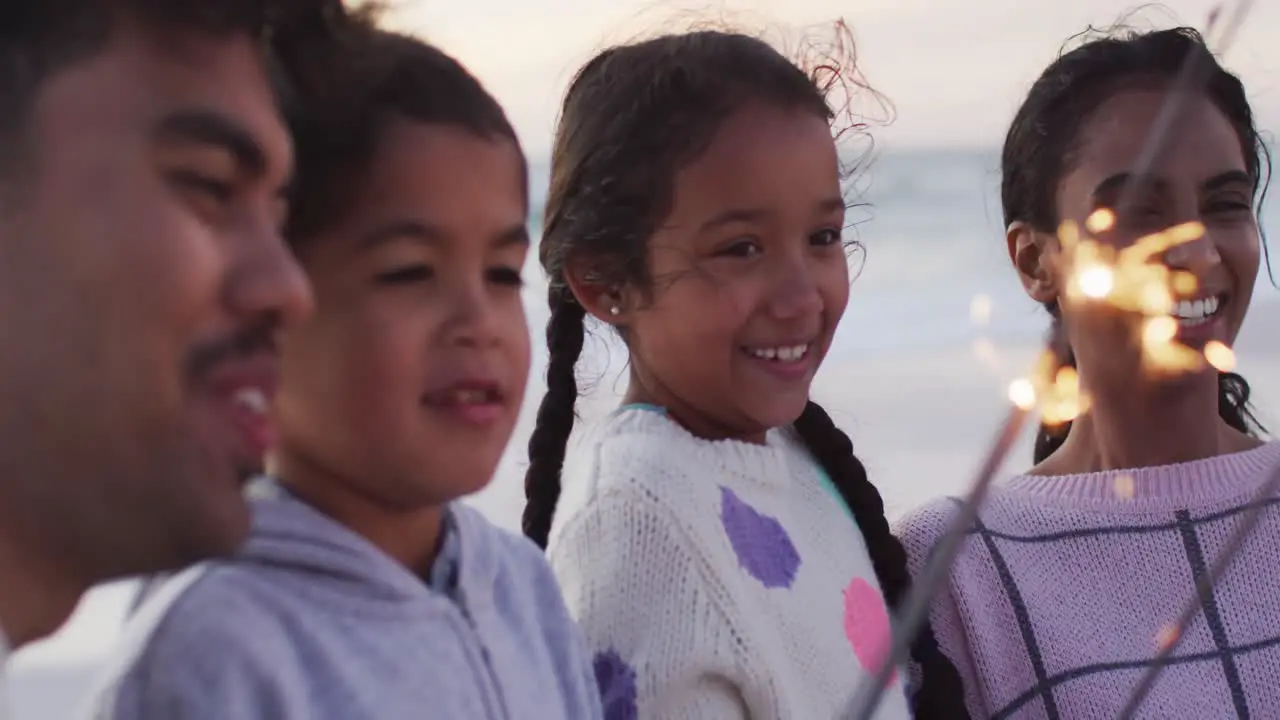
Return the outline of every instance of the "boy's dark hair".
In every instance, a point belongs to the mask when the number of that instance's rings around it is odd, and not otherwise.
[[[313,40],[318,40],[347,16],[340,0],[3,0],[0,4],[0,118],[0,170],[24,144],[22,134],[29,114],[44,82],[67,66],[89,59],[106,47],[117,28],[128,22],[159,33],[197,33],[218,37],[241,33],[262,39],[265,48],[278,41],[284,45],[288,54],[300,59]],[[288,62],[272,62],[278,84],[286,81],[291,69]],[[278,61],[273,52],[267,56]]]
[[[1203,94],[1225,115],[1237,134],[1246,163],[1246,171],[1254,180],[1255,207],[1260,209],[1270,175],[1270,155],[1255,126],[1253,114],[1241,82],[1216,61],[1200,34],[1190,27],[1144,32],[1121,30],[1099,37],[1087,31],[1087,42],[1063,54],[1042,73],[1032,87],[1008,130],[1002,154],[1002,198],[1005,226],[1019,220],[1042,232],[1054,232],[1060,220],[1056,203],[1057,188],[1074,161],[1080,131],[1095,109],[1118,91],[1134,87],[1165,88],[1172,83],[1189,57],[1193,56],[1204,74]],[[1237,373],[1219,373],[1219,414],[1231,427],[1253,436],[1265,430],[1250,411],[1250,385]],[[1042,426],[1036,438],[1034,461],[1040,463],[1061,446],[1070,424],[1054,427]],[[1053,302],[1046,307],[1058,322],[1059,307]]]
[[[409,36],[375,28],[370,16],[360,31],[353,31],[345,41],[345,52],[331,56],[338,61],[335,67],[311,66],[309,76],[300,80],[300,99],[288,120],[294,139],[297,171],[285,235],[296,248],[348,211],[352,188],[369,170],[388,124],[397,120],[456,126],[486,139],[508,139],[519,149],[518,137],[500,105],[462,65],[432,45]]]
[[[545,549],[560,488],[560,477],[578,394],[574,368],[583,347],[585,311],[568,288],[564,271],[569,260],[588,260],[604,285],[650,287],[646,261],[648,240],[671,209],[674,180],[679,169],[701,155],[724,119],[747,102],[763,102],[836,120],[826,94],[843,83],[860,83],[851,64],[822,63],[811,77],[764,41],[737,33],[705,31],[668,36],[606,50],[583,67],[567,92],[555,138],[540,257],[549,278],[550,319],[545,333],[550,354],[546,392],[530,442],[523,527],[526,535]],[[855,517],[890,606],[898,606],[909,584],[906,553],[889,529],[881,499],[846,437],[816,403],[810,402],[793,427],[827,472]],[[941,654],[930,630],[917,642],[915,657],[924,667],[924,683],[917,697],[917,718],[952,718],[965,716],[959,675]]]

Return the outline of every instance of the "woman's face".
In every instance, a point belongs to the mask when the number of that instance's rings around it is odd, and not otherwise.
[[[1174,314],[1178,324],[1177,341],[1197,350],[1214,340],[1230,345],[1235,340],[1248,309],[1260,262],[1260,236],[1253,196],[1254,179],[1247,173],[1241,139],[1225,116],[1205,95],[1190,99],[1166,137],[1165,150],[1145,175],[1134,174],[1146,141],[1152,135],[1168,93],[1163,90],[1129,90],[1117,92],[1099,106],[1079,130],[1076,151],[1058,187],[1056,199],[1059,218],[1083,226],[1087,217],[1100,207],[1117,210],[1116,227],[1096,238],[1120,249],[1151,233],[1194,220],[1203,224],[1206,233],[1199,239],[1170,249],[1162,258],[1168,267],[1195,275],[1198,289],[1177,298]],[[1141,317],[1097,304],[1059,304],[1081,375],[1093,384],[1130,387],[1138,379],[1157,380],[1142,368],[1138,342],[1143,325]],[[1034,267],[1019,262],[1027,292],[1041,302],[1057,302],[1066,283],[1066,268],[1056,241],[1049,241]],[[1118,207],[1122,193],[1128,193],[1124,207]],[[1212,377],[1213,369],[1206,367],[1201,376]]]

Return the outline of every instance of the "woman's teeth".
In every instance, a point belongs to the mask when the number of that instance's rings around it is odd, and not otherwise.
[[[793,346],[785,346],[761,348],[747,348],[747,352],[754,357],[761,359],[788,362],[798,361],[805,358],[809,350],[809,345],[797,345]]]
[[[1207,322],[1215,316],[1220,306],[1220,299],[1217,295],[1212,297],[1193,300],[1182,300],[1175,303],[1173,310],[1173,315],[1182,326],[1194,326]]]

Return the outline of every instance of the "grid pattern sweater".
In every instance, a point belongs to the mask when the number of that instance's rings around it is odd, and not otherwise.
[[[1280,466],[1280,443],[1273,442],[1253,450],[1169,466],[1065,476],[1021,476],[995,491],[961,548],[947,586],[932,608],[932,624],[943,650],[961,672],[975,718],[1114,719],[1156,654],[1159,640],[1195,592],[1196,578],[1207,573],[1261,487]],[[1137,715],[1146,718],[1280,718],[1280,497],[1262,499],[1261,521],[1227,573],[1203,600],[1202,607]],[[958,502],[944,498],[905,517],[900,531],[916,573],[945,531]]]
[[[861,534],[811,457],[790,430],[771,432],[766,445],[697,439],[657,410],[631,407],[613,415],[593,442],[565,468],[564,490],[548,550],[570,611],[582,625],[591,647],[607,719],[823,720],[836,717],[883,651],[888,637],[888,616]],[[896,678],[876,717],[882,720],[909,718],[901,682]]]

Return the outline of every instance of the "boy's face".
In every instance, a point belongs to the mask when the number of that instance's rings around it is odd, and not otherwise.
[[[525,170],[516,145],[505,139],[485,139],[457,127],[396,121],[385,132],[378,151],[344,218],[308,242],[300,255],[316,289],[317,313],[308,323],[285,335],[278,411],[282,452],[318,471],[375,506],[402,511],[437,505],[479,490],[489,482],[513,430],[530,368],[530,337],[521,300],[521,272],[528,249]]]

